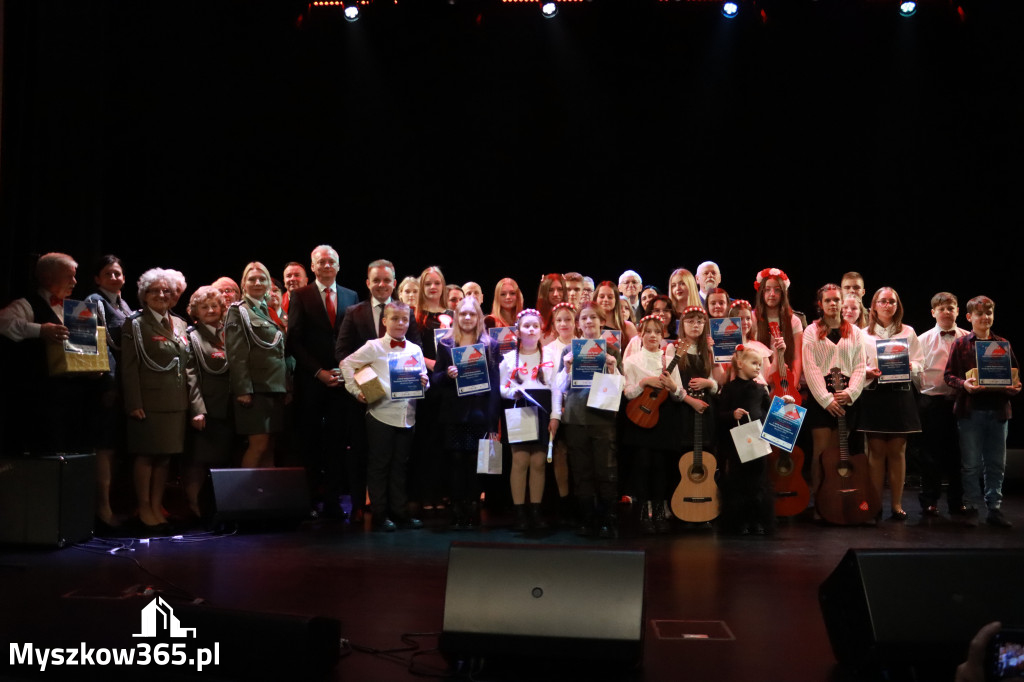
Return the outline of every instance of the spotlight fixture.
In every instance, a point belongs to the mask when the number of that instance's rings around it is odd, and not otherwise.
[[[350,22],[354,22],[359,19],[360,13],[358,6],[352,4],[344,8],[344,15],[346,20]]]
[[[546,18],[552,18],[558,14],[558,8],[556,2],[549,0],[541,3],[541,9],[542,15]]]
[[[735,18],[739,11],[739,4],[733,0],[727,0],[722,7],[722,12],[723,16],[729,19]]]
[[[913,16],[916,12],[917,4],[914,0],[905,0],[900,3],[899,9],[900,16],[905,17]]]

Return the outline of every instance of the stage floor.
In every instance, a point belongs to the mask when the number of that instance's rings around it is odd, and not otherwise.
[[[342,637],[360,648],[383,650],[403,648],[403,633],[438,633],[442,627],[448,549],[452,542],[535,544],[646,551],[646,636],[642,668],[614,679],[659,680],[851,680],[863,677],[836,666],[818,604],[818,588],[850,548],[901,549],[1021,548],[1024,525],[1024,503],[1019,494],[1008,497],[1003,509],[1016,526],[1008,531],[982,525],[971,530],[945,516],[923,521],[916,507],[916,491],[908,490],[904,499],[911,518],[906,522],[881,521],[878,527],[826,527],[807,521],[785,521],[771,538],[727,536],[705,531],[653,537],[637,537],[633,523],[621,539],[587,541],[566,530],[530,534],[514,533],[498,519],[479,532],[448,532],[442,519],[428,519],[426,529],[383,534],[342,521],[306,523],[296,529],[249,531],[223,535],[194,531],[179,538],[140,540],[98,540],[60,550],[13,547],[0,548],[0,619],[9,642],[19,641],[73,599],[102,611],[119,598],[152,586],[173,606],[199,597],[213,607],[334,617],[342,622]],[[409,669],[410,651],[381,654],[352,649],[340,660],[326,680],[422,680]],[[709,621],[708,630],[727,634],[725,639],[680,639],[671,633],[692,627],[668,621]],[[443,674],[448,665],[437,653],[422,653],[414,657],[417,670]],[[557,679],[538,670],[527,676],[511,676],[486,668],[473,680]],[[420,652],[436,647],[436,635],[416,636]],[[274,641],[252,642],[261,651],[273,650]],[[144,605],[149,598],[133,597],[131,603]],[[6,656],[1,669],[10,675]]]

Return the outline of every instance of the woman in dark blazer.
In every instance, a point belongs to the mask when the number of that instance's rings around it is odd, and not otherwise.
[[[106,255],[99,259],[94,270],[94,279],[98,290],[86,297],[86,301],[95,302],[100,323],[106,330],[110,370],[97,384],[96,449],[97,476],[96,501],[97,532],[103,531],[119,524],[110,506],[110,490],[115,452],[122,447],[125,422],[117,366],[121,360],[121,327],[132,311],[129,305],[120,295],[125,282],[122,264],[118,256]]]
[[[283,429],[285,399],[288,392],[288,375],[285,354],[285,332],[276,325],[270,317],[267,305],[271,282],[269,270],[260,262],[247,264],[242,277],[243,299],[229,307],[225,327],[225,341],[228,360],[231,392],[235,399],[235,423],[237,432],[248,436],[249,443],[242,459],[242,467],[274,467],[274,435]]]
[[[157,533],[169,531],[162,510],[162,501],[171,456],[184,452],[186,425],[191,414],[191,425],[198,430],[204,429],[206,408],[201,397],[187,340],[185,321],[170,314],[171,302],[175,296],[177,277],[166,269],[151,269],[142,274],[138,282],[138,295],[143,309],[126,320],[122,327],[122,359],[120,370],[126,412],[129,417],[126,436],[128,450],[135,454],[134,477],[139,519],[148,531]]]

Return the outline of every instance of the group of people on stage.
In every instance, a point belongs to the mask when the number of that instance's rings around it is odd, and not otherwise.
[[[885,285],[865,301],[864,280],[855,271],[817,289],[817,320],[810,322],[790,305],[790,278],[777,267],[755,273],[752,301],[730,296],[714,262],[671,272],[665,289],[645,284],[633,269],[598,283],[576,272],[543,275],[532,307],[515,279],[498,279],[488,308],[480,284],[449,285],[437,266],[399,282],[392,262],[377,259],[366,266],[367,299],[338,284],[339,254],[327,244],[313,248],[309,266],[289,261],[279,282],[261,262],[249,262],[238,281],[226,276],[190,291],[183,320],[175,310],[189,286],[177,270],[153,268],[137,277],[137,310],[122,298],[126,270],[117,256],[104,256],[91,273],[97,289],[88,296],[107,332],[110,371],[98,376],[49,376],[45,345],[67,341],[63,300],[74,296],[79,265],[67,254],[47,253],[36,264],[37,291],[0,309],[0,331],[19,398],[4,409],[13,418],[2,434],[7,452],[97,452],[97,526],[115,533],[121,521],[110,505],[115,452],[131,454],[136,523],[149,535],[169,531],[163,496],[171,473],[178,473],[191,514],[202,516],[200,493],[208,467],[303,465],[319,512],[338,517],[342,492],[351,494],[354,515],[361,519],[367,495],[374,530],[422,527],[417,512],[446,508],[452,529],[477,527],[482,491],[489,505],[510,497],[516,530],[543,529],[555,519],[587,536],[616,537],[622,496],[629,498],[642,534],[667,533],[680,524],[707,526],[707,506],[690,518],[687,503],[714,501],[722,530],[757,535],[772,533],[777,512],[767,457],[741,460],[728,431],[740,422],[765,420],[773,394],[807,408],[804,426],[811,436],[810,490],[818,491],[824,475],[821,454],[841,446],[867,452],[871,485],[878,494],[888,479],[893,521],[907,518],[903,503],[908,436],[922,434],[922,515],[937,515],[943,480],[948,483],[948,512],[976,526],[982,507],[991,526],[1010,526],[1000,510],[1010,399],[1022,389],[1016,374],[1010,387],[981,386],[976,371],[975,340],[993,340],[994,301],[979,295],[965,304],[971,332],[957,327],[958,299],[943,291],[930,300],[936,327],[920,335],[903,321],[904,305],[895,289]],[[881,381],[876,340],[906,340],[911,375],[904,381]],[[738,318],[743,338],[729,362],[715,361],[709,325],[713,318]],[[573,340],[603,341],[604,360],[589,382],[575,382]],[[483,350],[482,390],[465,391],[459,380],[466,349]],[[478,454],[489,445],[506,453],[502,477],[478,474]],[[549,462],[558,499],[542,505]]]

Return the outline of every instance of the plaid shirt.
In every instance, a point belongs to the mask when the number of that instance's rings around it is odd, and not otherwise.
[[[954,414],[958,417],[967,417],[972,410],[989,410],[1001,413],[1003,421],[1012,418],[1011,396],[1002,391],[993,390],[970,394],[963,388],[967,371],[976,368],[975,333],[972,332],[955,340],[951,348],[944,373],[944,381],[956,391]],[[1011,347],[1011,367],[1018,367],[1017,361]],[[991,333],[990,340],[1006,342],[1004,338]]]

